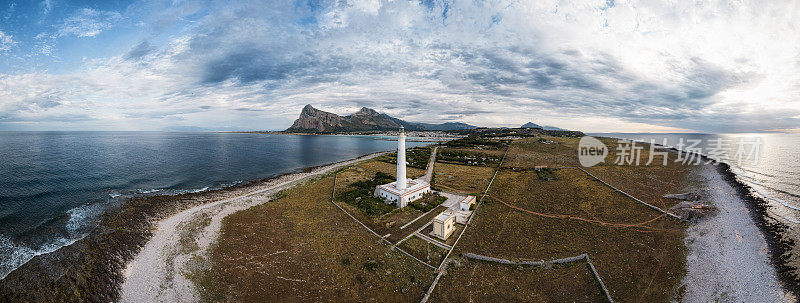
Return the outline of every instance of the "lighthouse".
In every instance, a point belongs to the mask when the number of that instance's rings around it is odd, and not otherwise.
[[[399,131],[397,143],[397,169],[396,186],[398,190],[404,190],[407,188],[406,173],[406,159],[405,134],[404,129],[401,125]]]
[[[391,183],[377,186],[375,192],[375,196],[383,199],[386,203],[395,204],[399,208],[407,206],[409,202],[414,201],[423,197],[423,195],[431,191],[430,184],[423,179],[407,180],[406,167],[406,147],[405,145],[406,135],[403,127],[401,126],[398,132],[397,145],[396,181]]]

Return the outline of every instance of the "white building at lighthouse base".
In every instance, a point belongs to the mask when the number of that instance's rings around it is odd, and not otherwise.
[[[394,203],[399,209],[409,205],[407,204],[421,198],[426,193],[430,192],[431,188],[429,183],[421,179],[415,180],[407,180],[407,187],[403,190],[398,190],[396,186],[397,181],[386,184],[377,186],[375,195],[382,198],[388,203]]]

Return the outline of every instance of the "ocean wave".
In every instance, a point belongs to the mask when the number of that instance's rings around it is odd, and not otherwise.
[[[800,211],[800,208],[792,205],[783,200],[773,197],[763,192],[752,186],[749,186],[751,190],[752,190],[764,198],[772,201],[777,202],[785,207],[795,210]],[[729,164],[729,167],[734,168],[730,170],[738,177],[744,177],[740,179],[748,184],[753,185],[757,185],[762,187],[769,188],[769,187],[759,182],[754,181],[753,179],[741,173],[743,170],[737,166],[732,165],[734,164]],[[791,220],[784,218],[784,219],[791,222]]]
[[[739,177],[740,177],[744,178],[746,182],[757,185],[770,190],[773,191],[781,193],[792,197],[799,198],[800,198],[800,195],[784,190],[775,187],[770,185],[765,184],[755,178],[745,175],[739,174],[735,174]],[[769,180],[769,182],[773,182],[773,180]]]
[[[23,265],[35,257],[39,255],[50,253],[62,247],[70,245],[86,236],[86,234],[83,234],[78,237],[73,239],[61,238],[56,238],[36,249],[34,249],[21,245],[17,245],[10,239],[0,234],[0,280],[4,279],[7,275],[17,268]]]
[[[753,169],[741,167],[736,167],[741,170],[746,172],[764,176],[774,178],[781,178],[781,176],[770,174],[765,173],[757,171]]]
[[[148,194],[162,191],[164,189],[151,189],[147,190],[143,189],[138,189],[137,192],[141,194]]]
[[[102,211],[101,205],[94,203],[96,204],[88,204],[74,208],[68,211],[69,218],[66,223],[66,227],[72,236],[76,236],[81,231],[93,226],[93,219],[97,218]]]
[[[4,235],[0,234],[0,279],[4,278],[11,272],[29,261],[36,256],[53,252],[65,246],[70,245],[86,236],[92,227],[94,227],[94,220],[103,210],[102,205],[98,203],[93,203],[76,207],[66,212],[66,219],[63,226],[65,231],[58,236],[50,235],[41,237],[47,237],[37,244],[27,243],[27,245],[14,243],[12,239]]]
[[[209,187],[203,187],[203,188],[187,191],[190,193],[197,193],[209,190]]]

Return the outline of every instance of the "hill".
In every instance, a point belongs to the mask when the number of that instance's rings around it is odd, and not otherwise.
[[[546,130],[566,131],[568,131],[569,130],[553,126],[541,126],[532,122],[528,122],[520,127],[521,128],[540,128]]]

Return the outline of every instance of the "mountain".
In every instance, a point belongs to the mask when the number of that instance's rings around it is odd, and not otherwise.
[[[552,130],[565,131],[569,131],[569,130],[553,126],[546,126],[548,125],[541,127],[545,130]]]
[[[409,122],[380,113],[372,109],[365,107],[361,108],[358,112],[347,116],[340,116],[336,114],[319,110],[309,104],[303,108],[297,120],[295,120],[292,126],[285,130],[287,132],[304,132],[327,133],[343,132],[372,131],[395,130],[402,126],[408,130],[451,130],[472,129],[477,127],[468,124],[451,122],[440,124],[433,124]]]
[[[539,125],[532,122],[528,122],[520,127],[521,128],[541,128],[543,127]]]
[[[551,130],[568,131],[568,130],[561,128],[553,126],[541,126],[532,122],[528,122],[520,127],[521,128],[540,128],[546,130]]]

